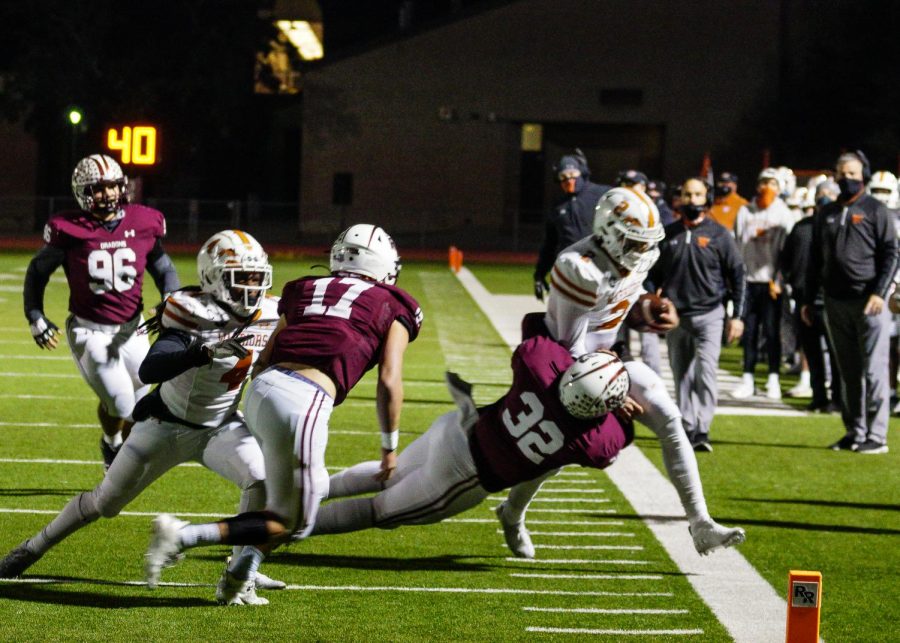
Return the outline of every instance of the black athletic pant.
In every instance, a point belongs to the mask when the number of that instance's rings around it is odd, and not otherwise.
[[[743,373],[754,373],[757,358],[758,334],[761,326],[765,334],[769,373],[779,373],[781,357],[781,340],[780,336],[781,308],[781,295],[776,299],[771,299],[768,283],[747,283],[747,304],[744,317],[745,327],[742,339],[744,351],[743,356]]]

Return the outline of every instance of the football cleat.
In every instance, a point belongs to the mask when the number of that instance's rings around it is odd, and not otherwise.
[[[227,565],[217,585],[216,592],[216,599],[219,604],[240,606],[245,605],[266,605],[270,602],[267,599],[257,596],[255,581],[251,579],[245,580],[241,580],[234,577],[228,570]]]
[[[535,549],[528,531],[523,521],[512,522],[505,514],[506,502],[503,502],[494,510],[502,526],[506,544],[516,557],[530,559],[535,558]]]
[[[261,572],[257,571],[255,578],[255,584],[257,589],[268,590],[278,590],[285,589],[287,585],[285,582],[271,578]],[[229,555],[226,560],[226,570],[230,565],[233,558]]]
[[[169,514],[160,514],[153,520],[151,541],[145,555],[145,575],[148,588],[155,588],[159,581],[161,570],[165,567],[173,566],[183,557],[180,539],[178,534],[179,530],[189,524]]]
[[[26,545],[27,541],[25,541],[11,551],[0,562],[0,578],[14,578],[19,576],[39,559],[41,555],[31,552]]]
[[[746,537],[745,531],[738,527],[730,528],[720,525],[714,521],[708,520],[688,527],[693,540],[695,548],[700,555],[707,555],[717,549],[735,546],[744,542]]]

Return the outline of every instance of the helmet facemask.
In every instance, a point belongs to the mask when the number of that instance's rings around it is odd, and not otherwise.
[[[265,294],[272,286],[272,268],[262,247],[251,235],[238,230],[227,230],[214,235],[202,246],[197,259],[201,287],[235,315],[240,318],[246,318],[252,315],[261,307]]]
[[[107,155],[94,154],[81,160],[74,169],[71,182],[73,194],[81,209],[90,213],[99,219],[106,219],[117,212],[128,203],[127,186],[127,178],[116,161]]]

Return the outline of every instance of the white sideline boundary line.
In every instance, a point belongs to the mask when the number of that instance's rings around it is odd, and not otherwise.
[[[654,629],[632,630],[610,629],[570,628],[538,627],[527,627],[525,631],[535,633],[597,635],[626,636],[675,636],[682,635],[686,636],[699,635],[703,634],[705,630],[699,629]]]
[[[582,574],[560,573],[510,573],[510,577],[529,578],[553,579],[599,580],[662,580],[664,575],[658,574],[596,574],[586,573]]]
[[[552,498],[546,498],[539,495],[530,502],[535,503],[564,503],[587,504],[595,504],[610,503],[609,499],[582,498],[578,497]],[[490,496],[488,500],[501,502],[505,500],[505,496]]]
[[[602,608],[567,608],[553,607],[523,606],[521,610],[531,612],[555,613],[596,614],[619,615],[665,615],[686,614],[690,611],[686,609],[665,609],[643,608],[622,609]]]
[[[606,473],[639,515],[672,517],[672,519],[647,519],[643,520],[697,592],[737,643],[783,640],[786,629],[786,602],[746,559],[734,548],[715,552],[710,556],[700,558],[695,551],[676,491],[671,484],[634,444],[622,451],[614,465],[606,469]],[[518,296],[522,303],[518,308],[510,304],[509,296],[492,296],[468,269],[463,267],[456,276],[491,322],[511,349],[519,343],[520,335],[521,307],[527,299],[532,303],[530,310],[540,310],[535,300],[526,296]],[[579,629],[527,628],[527,631],[586,634],[605,632]],[[512,561],[522,562],[526,560],[513,557]]]
[[[532,565],[551,564],[549,565],[561,564],[594,565],[606,565],[610,564],[627,565],[648,565],[657,561],[625,559],[532,559],[513,557],[505,557],[506,562],[522,563]]]

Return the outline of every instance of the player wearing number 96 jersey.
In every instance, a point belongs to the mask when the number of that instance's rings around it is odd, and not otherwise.
[[[161,295],[179,288],[179,280],[173,264],[160,243],[166,232],[164,216],[157,210],[128,202],[126,191],[127,179],[118,164],[109,156],[94,154],[83,159],[76,165],[72,178],[73,194],[81,209],[61,212],[52,216],[44,228],[44,245],[29,263],[24,286],[24,311],[34,339],[40,348],[53,349],[59,344],[58,327],[44,314],[44,293],[51,274],[62,264],[69,287],[69,316],[65,325],[68,342],[79,371],[100,400],[98,414],[103,434],[101,450],[107,469],[130,427],[130,416],[135,403],[150,389],[139,380],[138,367],[150,348],[147,336],[135,332],[141,321],[143,276],[145,269],[150,272]]]
[[[564,347],[547,337],[536,337],[521,343],[512,356],[513,382],[507,393],[491,405],[476,410],[471,397],[471,386],[449,373],[448,384],[460,410],[443,415],[399,455],[397,473],[387,482],[385,490],[373,497],[329,503],[321,509],[313,535],[353,531],[372,527],[393,528],[402,525],[435,523],[473,507],[495,492],[569,463],[604,469],[633,438],[633,426],[610,413],[624,403],[630,380],[622,362],[610,352],[588,353],[575,361]],[[379,491],[382,485],[376,481],[378,462],[364,462],[332,476],[330,498]]]
[[[330,414],[365,373],[377,365],[376,409],[382,433],[380,479],[388,480],[396,467],[396,439],[403,396],[402,367],[406,346],[417,337],[423,316],[415,299],[394,285],[401,265],[393,240],[378,226],[357,223],[337,238],[331,252],[331,276],[301,278],[285,285],[278,308],[280,319],[274,334],[264,350],[248,391],[245,407],[248,425],[262,447],[266,470],[266,511],[241,514],[215,523],[189,525],[163,514],[154,521],[154,536],[147,553],[147,579],[154,585],[164,564],[184,548],[219,543],[268,547],[291,538],[304,538],[312,530],[321,500],[328,495],[328,475],[324,461]],[[235,577],[251,581],[262,556],[257,548],[248,548],[233,562]]]

